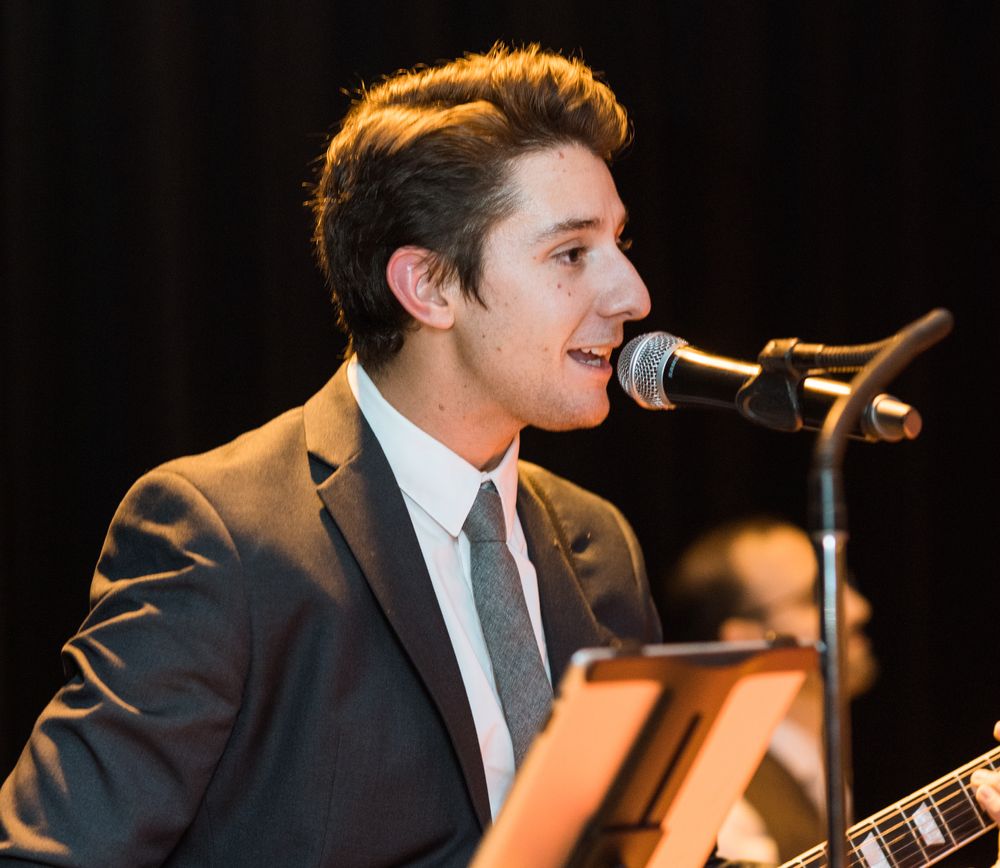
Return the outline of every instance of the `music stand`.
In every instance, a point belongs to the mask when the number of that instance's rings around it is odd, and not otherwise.
[[[562,682],[550,719],[528,752],[502,811],[475,854],[471,868],[508,868],[512,865],[530,865],[534,868],[641,868],[700,868],[711,854],[718,829],[728,809],[743,790],[766,751],[771,732],[780,721],[817,657],[813,644],[782,640],[774,642],[709,643],[647,646],[628,651],[590,648],[576,653]]]

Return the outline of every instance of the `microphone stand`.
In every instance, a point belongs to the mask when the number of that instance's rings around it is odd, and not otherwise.
[[[824,681],[825,751],[828,836],[828,865],[838,868],[848,865],[846,831],[850,823],[846,803],[845,773],[850,766],[850,715],[841,684],[844,665],[842,605],[846,574],[847,519],[842,467],[848,436],[869,402],[919,354],[942,339],[952,330],[953,316],[945,309],[935,309],[904,328],[889,340],[880,343],[876,353],[852,380],[850,393],[839,397],[828,414],[816,443],[809,479],[810,527],[819,562],[821,586],[821,664]]]

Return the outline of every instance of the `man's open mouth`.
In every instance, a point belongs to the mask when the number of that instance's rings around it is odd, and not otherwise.
[[[569,354],[574,360],[587,365],[599,367],[609,362],[612,346],[599,346],[597,347],[588,347],[570,350]]]

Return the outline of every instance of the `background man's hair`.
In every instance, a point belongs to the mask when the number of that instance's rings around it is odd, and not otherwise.
[[[443,65],[401,72],[360,93],[328,147],[311,204],[315,218],[314,241],[319,262],[331,292],[339,324],[364,365],[374,371],[400,349],[411,319],[392,294],[384,275],[390,255],[401,246],[414,245],[432,251],[431,276],[439,280],[457,279],[462,293],[483,303],[479,293],[484,239],[493,226],[512,212],[517,202],[511,186],[512,162],[520,156],[557,145],[580,144],[608,163],[628,142],[630,131],[626,113],[611,91],[582,61],[539,50],[537,44],[515,51],[498,44],[485,54],[471,54]]]
[[[764,614],[755,604],[733,566],[731,552],[734,542],[747,534],[766,534],[781,528],[793,527],[789,522],[770,516],[761,515],[736,520],[719,525],[696,538],[682,554],[673,569],[665,578],[659,592],[666,641],[712,641],[717,639],[722,624],[729,618],[761,619]]]

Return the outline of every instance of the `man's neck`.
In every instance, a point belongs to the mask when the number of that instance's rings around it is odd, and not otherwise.
[[[462,405],[460,384],[451,381],[449,365],[422,364],[405,345],[399,354],[389,362],[374,370],[364,369],[385,400],[410,421],[480,470],[487,471],[494,469],[500,462],[519,430],[515,425],[504,425],[473,407]]]

